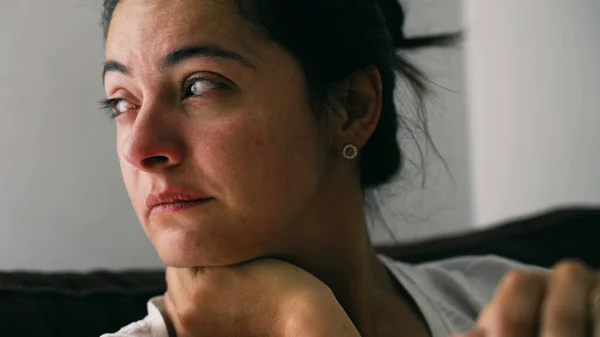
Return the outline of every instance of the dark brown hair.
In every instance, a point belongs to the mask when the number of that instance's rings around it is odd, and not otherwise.
[[[423,105],[423,99],[428,92],[424,74],[397,53],[397,49],[411,49],[434,45],[450,44],[457,38],[456,34],[421,37],[406,39],[403,33],[404,11],[397,0],[237,0],[240,12],[245,18],[260,28],[266,36],[286,49],[298,60],[306,75],[312,106],[318,118],[329,111],[331,93],[339,84],[356,72],[371,66],[377,67],[382,77],[382,108],[380,120],[374,132],[362,150],[359,163],[361,185],[364,190],[387,182],[400,171],[405,158],[397,141],[398,127],[408,129],[407,117],[397,111],[394,101],[397,75],[403,81],[415,100],[417,125],[435,150],[428,133],[427,118]],[[114,9],[120,0],[104,0],[102,21],[106,37]]]

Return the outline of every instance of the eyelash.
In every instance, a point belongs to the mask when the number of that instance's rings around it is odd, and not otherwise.
[[[110,119],[114,119],[123,113],[118,113],[115,108],[116,108],[116,105],[122,101],[126,101],[124,99],[118,98],[111,98],[113,99],[109,99],[101,100],[99,103],[100,109],[105,111],[108,115]]]
[[[195,96],[191,91],[193,85],[199,82],[203,82],[208,83],[215,87],[209,91],[217,90],[227,88],[227,85],[219,81],[210,78],[202,77],[194,77],[186,80],[182,85],[182,96],[183,100],[190,98],[199,98],[205,95],[204,94]],[[101,109],[106,111],[111,119],[114,119],[122,114],[116,111],[116,107],[118,104],[128,100],[121,98],[113,98],[99,101],[100,109]]]

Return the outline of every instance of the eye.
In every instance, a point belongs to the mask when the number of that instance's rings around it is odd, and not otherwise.
[[[215,90],[221,89],[226,87],[226,85],[220,82],[213,79],[196,77],[188,79],[184,84],[183,91],[183,97],[184,99],[192,97],[200,97],[205,95]]]
[[[124,99],[118,98],[108,99],[104,101],[100,102],[101,108],[107,110],[111,118],[115,118],[131,110],[136,108],[137,106]]]
[[[125,100],[121,99],[117,101],[116,101],[113,106],[113,110],[115,114],[122,114],[128,111],[129,110],[134,108],[134,105]]]

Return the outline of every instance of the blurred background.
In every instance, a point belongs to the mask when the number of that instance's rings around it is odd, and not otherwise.
[[[406,33],[410,36],[462,31],[466,39],[457,46],[414,51],[406,55],[429,74],[435,94],[428,103],[432,137],[449,168],[430,150],[424,170],[411,166],[400,179],[374,192],[378,205],[370,213],[372,236],[377,243],[413,241],[491,226],[516,217],[560,206],[600,204],[600,38],[600,3],[596,0],[401,0],[407,13]],[[121,180],[115,152],[114,125],[95,104],[103,97],[101,78],[103,43],[100,22],[101,0],[1,0],[0,5],[0,270],[71,270],[147,268],[162,266],[132,211]],[[426,175],[425,186],[421,186],[423,171]]]

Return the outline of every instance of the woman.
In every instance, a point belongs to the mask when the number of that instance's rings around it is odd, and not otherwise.
[[[510,273],[490,302],[501,277],[520,265],[495,257],[455,259],[421,266],[407,265],[375,254],[366,230],[363,209],[363,192],[389,180],[401,169],[402,155],[395,136],[399,125],[393,99],[396,73],[420,96],[425,91],[421,74],[394,53],[393,41],[378,3],[365,0],[313,0],[291,1],[259,0],[105,0],[106,61],[104,79],[108,108],[117,125],[117,150],[125,185],[141,224],[167,267],[168,293],[149,302],[150,316],[123,329],[117,336],[165,336],[169,327],[176,336],[399,336],[444,336],[478,327],[472,334],[532,336],[537,330],[545,336],[584,335],[592,308],[587,302],[596,282],[592,273],[579,264],[563,263],[550,273],[533,269]],[[488,305],[476,325],[477,315]]]

